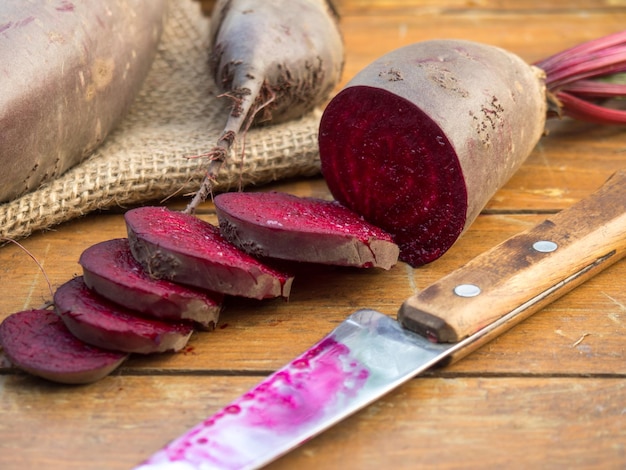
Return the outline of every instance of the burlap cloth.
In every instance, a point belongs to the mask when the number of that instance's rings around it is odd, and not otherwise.
[[[230,105],[228,99],[219,98],[208,71],[208,20],[201,12],[199,2],[191,0],[170,0],[169,14],[157,56],[140,94],[125,119],[92,156],[57,179],[24,196],[0,206],[0,237],[18,239],[96,210],[142,203],[194,192],[205,174],[206,160],[186,158],[211,149],[223,127]],[[319,173],[317,135],[320,113],[316,112],[299,120],[280,125],[252,129],[247,133],[244,146],[238,146],[218,175],[214,189],[217,193],[242,186],[257,185],[295,176],[309,176]]]

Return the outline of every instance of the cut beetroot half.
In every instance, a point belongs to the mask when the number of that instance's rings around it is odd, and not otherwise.
[[[390,233],[401,250],[400,259],[414,266],[426,264],[442,256],[471,225],[498,190],[505,185],[528,157],[545,131],[546,109],[545,74],[515,55],[500,48],[465,40],[442,39],[414,43],[389,52],[359,71],[327,105],[320,121],[318,138],[322,173],[334,198],[375,225]],[[621,38],[615,37],[602,45],[616,44]],[[590,50],[596,51],[603,46],[594,44]]]
[[[206,330],[213,330],[219,318],[223,298],[222,294],[204,292],[164,280],[152,279],[133,257],[127,239],[113,239],[96,244],[86,249],[79,258],[79,263],[83,269],[83,280],[89,288],[103,297],[111,301],[136,312],[152,317],[168,321],[194,321]]]
[[[463,229],[466,220],[467,198],[464,178],[454,150],[435,123],[413,104],[384,90],[364,86],[345,89],[327,107],[320,129],[320,149],[324,177],[334,197],[372,223],[391,233],[402,250],[400,259],[414,266],[425,264],[441,256],[456,241]],[[433,149],[434,139],[440,139],[442,143]]]
[[[47,310],[29,310],[12,314],[0,324],[0,342],[6,355],[13,365],[31,374],[56,382],[71,384],[82,384],[95,382],[114,371],[129,356],[125,353],[107,350],[88,345],[74,336],[54,312]]]
[[[193,331],[192,323],[175,322],[165,322],[142,317],[101,297],[86,286],[81,275],[65,283],[55,291],[54,300],[56,311],[72,334],[86,343],[102,348],[131,353],[146,354],[181,350],[187,343]]]
[[[225,294],[260,299],[282,296],[288,297],[293,277],[270,267],[239,249],[222,237],[218,228],[192,215],[173,211],[160,207],[143,207],[128,211],[125,215],[131,251],[134,257],[152,277],[181,283]]]
[[[231,192],[218,195],[214,200],[222,234],[231,242],[252,255],[296,261],[345,266],[390,268],[398,262],[399,249],[389,234],[364,220],[355,213],[336,202],[313,198],[301,198],[287,193],[271,192]]]

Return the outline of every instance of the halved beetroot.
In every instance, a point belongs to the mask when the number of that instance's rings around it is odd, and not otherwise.
[[[94,382],[109,374],[115,369],[129,356],[125,353],[101,349],[87,344],[75,337],[52,310],[27,310],[10,315],[0,325],[0,342],[6,355],[13,365],[31,374],[56,382],[71,384],[81,384]]]
[[[127,212],[125,216],[131,253],[151,276],[226,294],[261,299],[281,296],[288,297],[293,277],[270,267],[242,251],[222,237],[218,228],[192,215],[168,210],[162,207],[141,207]]]
[[[462,40],[431,40],[408,45],[385,54],[360,71],[326,106],[319,127],[319,149],[322,174],[334,198],[372,223],[391,233],[401,249],[400,259],[414,267],[429,263],[443,255],[473,222],[486,204],[522,164],[543,134],[546,114],[546,97],[542,74],[515,55],[495,47]]]
[[[145,315],[168,321],[190,320],[196,322],[205,329],[212,330],[217,323],[223,298],[222,294],[203,292],[168,281],[151,278],[131,254],[128,239],[112,239],[94,245],[86,249],[79,258],[79,263],[83,269],[83,280],[88,287],[103,297],[126,308]]]
[[[84,282],[81,275],[60,286],[54,294],[54,302],[56,311],[72,334],[86,343],[102,348],[131,353],[139,353],[143,354],[181,350],[187,343],[193,331],[192,323],[176,322],[165,322],[146,318],[138,315],[103,298],[89,289]]]
[[[389,234],[364,220],[355,213],[336,202],[313,198],[301,198],[287,193],[271,192],[230,192],[215,196],[214,201],[222,234],[232,243],[252,255],[297,261],[346,266],[390,268],[398,262],[399,249]]]

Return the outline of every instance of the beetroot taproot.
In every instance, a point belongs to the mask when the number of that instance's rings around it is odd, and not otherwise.
[[[9,315],[0,325],[0,343],[4,352],[13,365],[31,374],[56,382],[71,384],[82,384],[94,382],[111,373],[127,358],[129,354],[98,348],[87,344],[75,337],[52,310],[28,310]]]
[[[89,288],[103,297],[126,308],[145,315],[168,321],[193,321],[206,330],[212,330],[217,323],[222,306],[223,295],[201,291],[168,281],[151,278],[132,255],[127,239],[112,239],[91,246],[82,252],[78,261],[83,270],[83,280]]]
[[[101,143],[121,119],[138,93],[155,57],[167,9],[167,0],[118,0],[110,2],[98,0],[75,1],[59,0],[38,1],[2,0],[0,4],[0,32],[2,39],[0,58],[2,85],[0,89],[0,159],[3,168],[0,174],[0,202],[8,201],[36,188],[83,160]]]
[[[345,266],[391,268],[398,260],[399,249],[389,234],[365,221],[359,216],[336,202],[313,198],[301,198],[287,193],[271,192],[230,192],[217,195],[214,199],[221,232],[229,241],[252,255],[287,260]]]
[[[282,296],[288,297],[293,279],[291,275],[272,268],[234,246],[221,235],[218,228],[192,215],[174,211],[161,207],[146,206],[130,210],[125,213],[125,219],[131,251],[134,257],[152,277],[171,281],[225,294],[260,299]]]
[[[337,16],[328,0],[275,0],[271,1],[243,0],[218,0],[211,15],[210,67],[215,83],[224,96],[232,100],[232,107],[223,131],[214,147],[205,156],[210,160],[206,178],[185,212],[194,212],[198,204],[205,200],[211,190],[211,184],[224,160],[229,156],[236,140],[255,122],[277,123],[300,117],[326,101],[341,77],[344,61],[343,41],[339,29]]]
[[[178,351],[185,347],[194,330],[191,323],[183,322],[167,322],[146,318],[113,303],[96,294],[86,286],[81,276],[78,276],[60,286],[54,293],[54,303],[56,312],[74,336],[88,344],[102,348],[118,351],[143,354]]]
[[[529,155],[543,133],[548,110],[547,101],[555,114],[609,123],[626,122],[626,112],[606,109],[587,103],[582,105],[562,89],[582,80],[626,70],[626,31],[585,45],[534,66],[526,63],[516,55],[496,47],[462,40],[434,40],[413,44],[388,53],[359,72],[329,103],[322,116],[319,133],[319,143],[322,173],[333,196],[341,203],[391,234],[401,250],[400,259],[414,266],[429,263],[444,254],[475,219],[489,200],[510,178]],[[596,82],[595,88],[607,89]]]

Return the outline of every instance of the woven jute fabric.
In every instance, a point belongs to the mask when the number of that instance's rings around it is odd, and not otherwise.
[[[227,98],[220,98],[208,71],[208,18],[201,13],[199,2],[192,0],[171,0],[167,20],[157,56],[139,95],[127,115],[118,127],[90,157],[55,180],[13,201],[0,205],[0,237],[18,239],[96,210],[134,205],[195,192],[206,173],[207,160],[203,158],[188,158],[208,151],[216,141],[224,125],[231,104]],[[317,138],[320,112],[316,111],[299,120],[279,125],[253,128],[240,140],[217,176],[213,189],[218,192],[300,176],[309,176],[319,173]]]

